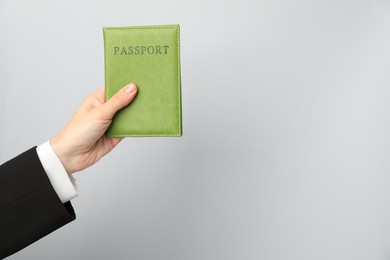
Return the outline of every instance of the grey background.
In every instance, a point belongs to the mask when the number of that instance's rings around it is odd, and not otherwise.
[[[53,137],[63,126],[86,96],[104,83],[102,26],[114,26],[180,23],[181,31],[184,136],[180,138],[129,138],[98,164],[76,175],[81,195],[72,201],[79,219],[13,256],[9,259],[219,259],[390,259],[390,103],[390,2],[385,0],[345,1],[274,0],[162,1],[153,0],[135,1],[114,0],[106,1],[37,1],[0,0],[0,144],[0,162],[5,161],[34,145],[38,145]]]

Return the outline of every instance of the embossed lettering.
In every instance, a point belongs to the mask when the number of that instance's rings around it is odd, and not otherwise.
[[[161,46],[156,46],[156,54],[162,54],[160,50],[161,48]]]
[[[166,55],[169,47],[169,46],[170,45],[163,45],[165,46],[161,46],[165,49],[165,53]]]
[[[119,56],[128,55],[164,55],[168,54],[169,45],[130,45],[128,46],[114,46],[113,49],[113,55]]]
[[[146,46],[141,46],[141,55],[143,55],[146,50]]]
[[[119,52],[119,47],[115,46],[114,49],[114,55],[117,55],[118,50]]]
[[[133,46],[129,46],[128,49],[128,54],[131,55],[134,53],[133,48]]]

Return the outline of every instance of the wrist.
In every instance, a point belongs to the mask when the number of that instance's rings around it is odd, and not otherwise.
[[[51,140],[50,141],[51,146],[53,150],[61,162],[67,173],[69,175],[73,173],[74,173],[71,166],[70,159],[69,160],[70,156],[67,153],[68,148],[67,150],[66,148],[60,140],[60,137],[56,136]]]

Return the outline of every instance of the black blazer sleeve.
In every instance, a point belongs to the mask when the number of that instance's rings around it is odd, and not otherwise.
[[[18,251],[75,219],[75,214],[72,206],[70,202],[63,204],[58,197],[51,184],[42,166],[36,151],[34,147],[0,166],[0,259],[4,258]]]

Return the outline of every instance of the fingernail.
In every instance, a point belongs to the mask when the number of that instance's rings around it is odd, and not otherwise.
[[[128,84],[125,88],[125,92],[128,94],[129,94],[135,91],[136,89],[136,87],[134,83],[132,83]]]

